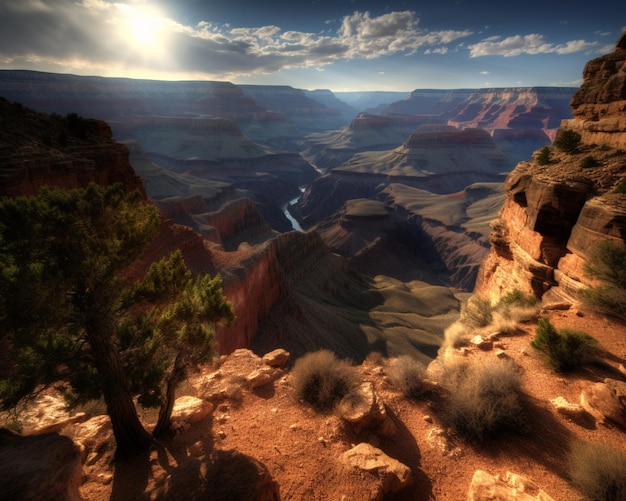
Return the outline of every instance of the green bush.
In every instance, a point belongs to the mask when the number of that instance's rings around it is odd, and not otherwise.
[[[571,482],[585,497],[585,499],[607,501],[621,501],[626,500],[626,454],[607,444],[577,441],[572,444],[568,459],[568,469]]]
[[[460,322],[472,328],[479,328],[489,326],[493,319],[491,302],[488,298],[475,294],[470,297],[466,303],[462,305],[460,315]]]
[[[585,272],[589,275],[611,285],[618,287],[622,289],[626,289],[626,246],[610,240],[605,240],[598,243],[593,249],[585,266]]]
[[[531,294],[527,294],[523,292],[516,288],[499,299],[498,307],[505,306],[523,306],[534,307],[538,304],[538,300],[535,296]]]
[[[549,319],[544,317],[539,319],[538,325],[534,339],[531,342],[531,346],[545,354],[549,363],[555,370],[563,372],[573,369],[592,360],[595,355],[596,351],[597,342],[594,338],[583,332],[569,329],[562,329],[558,330],[550,323]]]
[[[581,142],[581,135],[577,132],[571,129],[560,129],[558,133],[556,138],[553,143],[555,147],[567,153],[575,153],[578,149]]]
[[[591,308],[610,315],[621,316],[626,314],[626,247],[610,240],[606,240],[598,243],[591,253],[585,267],[585,272],[590,276],[598,279],[604,283],[602,285],[581,290],[580,295],[583,301]]]
[[[536,162],[540,165],[547,165],[551,163],[551,150],[549,146],[544,146],[539,152],[536,157]]]
[[[626,194],[626,177],[619,182],[614,191],[619,194]]]
[[[407,355],[403,355],[396,360],[390,371],[390,379],[393,385],[400,389],[406,397],[413,398],[418,398],[424,394],[427,390],[424,381],[426,378],[426,369],[423,363]]]
[[[581,168],[588,168],[595,167],[601,164],[592,156],[590,155],[586,155],[581,161],[581,165],[580,163]]]
[[[450,392],[447,415],[450,426],[459,433],[470,439],[481,441],[502,431],[518,431],[524,428],[524,421],[520,396],[521,380],[516,366],[510,361],[497,358],[490,358],[483,362],[471,364],[464,362],[448,366],[444,372],[442,384]]]
[[[316,410],[324,412],[332,410],[338,401],[346,395],[358,382],[358,377],[353,367],[346,361],[337,359],[333,353],[327,349],[306,354],[297,360],[292,371],[292,382],[297,398],[303,400],[313,406]]]

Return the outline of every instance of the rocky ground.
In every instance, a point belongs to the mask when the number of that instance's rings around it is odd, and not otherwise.
[[[537,323],[524,323],[518,334],[501,338],[499,346],[522,369],[526,430],[473,445],[445,428],[444,397],[435,395],[419,400],[409,400],[390,383],[388,361],[372,357],[357,368],[363,381],[370,381],[394,426],[359,432],[335,413],[321,414],[295,399],[289,370],[270,368],[249,351],[239,351],[222,361],[220,369],[208,369],[195,376],[183,392],[203,397],[212,403],[194,424],[185,424],[173,438],[159,441],[150,454],[117,462],[112,460],[113,444],[106,435],[86,441],[80,493],[84,500],[191,499],[239,499],[218,490],[231,482],[254,486],[257,492],[275,492],[276,483],[282,500],[466,500],[474,472],[480,469],[492,475],[520,474],[535,482],[526,486],[526,493],[542,490],[555,501],[579,499],[579,494],[568,482],[566,468],[569,445],[574,438],[609,443],[619,449],[626,450],[626,430],[608,421],[602,424],[586,412],[573,419],[558,412],[550,401],[559,396],[578,404],[583,387],[606,377],[620,377],[619,366],[626,364],[626,324],[592,314],[566,310],[553,310],[548,313],[553,325],[583,330],[598,339],[603,361],[569,374],[556,374],[530,345]],[[344,453],[364,441],[409,467],[412,484],[383,496],[384,484],[393,491],[382,472],[358,470],[344,459]],[[471,349],[466,357],[495,357],[497,350]],[[69,425],[64,433],[76,437],[79,425]],[[155,417],[145,413],[144,419],[148,424]],[[246,456],[229,456],[234,449]],[[240,499],[273,499],[245,496]],[[223,464],[235,466],[234,474]]]

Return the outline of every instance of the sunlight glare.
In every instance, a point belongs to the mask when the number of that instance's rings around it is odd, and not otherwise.
[[[142,45],[152,45],[160,36],[163,26],[163,22],[159,17],[146,13],[137,12],[128,18],[128,25],[130,33],[136,42]]]

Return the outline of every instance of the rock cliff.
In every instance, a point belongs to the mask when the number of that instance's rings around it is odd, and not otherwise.
[[[626,153],[621,147],[625,145],[626,130],[626,43],[623,35],[612,53],[590,61],[583,72],[584,82],[571,101],[574,118],[563,122],[560,129],[575,131],[581,135],[581,144],[572,152],[564,152],[555,147],[551,147],[549,161],[535,159],[519,164],[505,182],[506,199],[498,218],[493,222],[490,236],[491,250],[480,271],[476,291],[496,299],[504,292],[516,289],[553,299],[575,301],[580,288],[592,283],[584,272],[584,264],[597,242],[608,239],[623,244],[626,238],[626,194],[615,188],[626,180]]]
[[[111,129],[105,122],[82,118],[76,115],[69,115],[64,118],[57,115],[44,115],[25,108],[20,104],[0,99],[0,196],[35,195],[43,185],[56,186],[68,189],[85,186],[90,182],[105,185],[120,182],[129,190],[138,189],[145,194],[142,180],[136,175],[129,162],[129,153],[126,147],[112,140]]]

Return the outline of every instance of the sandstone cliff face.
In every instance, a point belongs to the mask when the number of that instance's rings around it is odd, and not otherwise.
[[[520,163],[505,182],[506,200],[498,218],[492,224],[491,251],[481,268],[475,291],[489,296],[495,301],[501,294],[514,289],[553,299],[576,301],[578,288],[592,284],[584,272],[584,264],[593,248],[599,241],[608,239],[623,244],[626,239],[626,195],[615,192],[616,186],[626,178],[626,153],[618,147],[626,145],[626,44],[623,37],[618,43],[615,52],[589,62],[584,71],[584,83],[571,101],[575,119],[563,121],[562,127],[578,131],[583,142],[575,153],[563,153],[552,147],[550,164],[540,165],[536,160]]]
[[[128,191],[137,189],[145,194],[142,181],[135,173],[128,161],[129,153],[126,147],[113,141],[110,127],[104,122],[73,117],[48,116],[26,109],[22,105],[0,100],[0,196],[35,195],[43,185],[54,186],[68,189],[82,187],[91,182],[103,185],[121,182]]]

